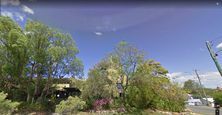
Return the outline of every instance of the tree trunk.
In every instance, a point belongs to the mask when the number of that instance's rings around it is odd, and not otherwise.
[[[32,96],[31,95],[30,88],[32,85],[33,80],[32,82],[34,74],[34,72],[35,62],[33,65],[32,63],[31,74],[29,78],[27,90],[27,100],[26,100],[29,104],[29,102],[33,103],[33,100],[30,100],[34,97]]]
[[[34,98],[33,96],[33,101],[34,101],[39,97],[40,93],[39,89],[40,91],[40,89],[41,75],[37,75],[37,80],[36,78],[37,82],[36,80],[35,85],[34,96],[33,94]]]
[[[28,90],[27,93],[28,91],[27,96],[26,102],[28,102],[28,104],[31,100],[31,95]]]
[[[46,96],[46,95],[49,91],[49,89],[52,83],[50,82],[52,82],[51,77],[52,70],[50,66],[49,71],[49,73],[47,81],[45,86],[41,93],[41,94],[38,100],[41,101],[42,101],[42,98],[43,100]]]

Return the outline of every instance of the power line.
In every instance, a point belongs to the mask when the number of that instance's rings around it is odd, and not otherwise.
[[[204,89],[202,84],[198,73],[196,69],[195,71],[196,75],[198,79],[200,86],[206,99],[207,104],[206,102],[206,104],[209,105],[207,97]]]

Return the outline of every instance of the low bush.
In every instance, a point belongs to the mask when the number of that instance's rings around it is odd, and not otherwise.
[[[10,100],[6,99],[7,96],[8,95],[3,92],[0,92],[0,114],[5,114],[3,115],[7,114],[11,114],[15,111],[16,111],[19,104],[18,102],[13,102]]]
[[[94,101],[93,105],[95,111],[106,109],[109,109],[110,107],[109,106],[111,102],[111,99],[103,98],[105,99],[99,99],[95,100],[95,103]]]
[[[75,114],[82,110],[84,110],[86,106],[86,102],[82,100],[82,99],[78,97],[74,97],[70,96],[67,100],[62,101],[57,105],[56,106],[55,112],[63,114]]]
[[[50,112],[54,111],[55,107],[54,104],[46,101],[44,102],[39,103],[41,102],[31,103],[24,102],[19,105],[18,110],[19,108],[19,113],[23,113],[36,112]]]
[[[180,112],[184,110],[185,108],[185,104],[183,100],[179,101],[181,100],[172,100],[160,98],[156,98],[156,100],[155,98],[152,104],[155,109],[163,110],[167,111]]]
[[[134,107],[138,109],[145,109],[149,108],[163,110],[171,111],[176,112],[180,112],[184,110],[185,109],[185,105],[184,100],[185,102],[185,96],[183,91],[175,85],[171,84],[167,78],[161,77],[151,77],[143,76],[139,76],[135,78],[134,79],[127,91],[127,103],[132,107]]]

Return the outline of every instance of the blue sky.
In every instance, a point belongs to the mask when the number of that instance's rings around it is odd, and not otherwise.
[[[63,6],[55,5],[32,5],[28,6],[34,13],[27,12],[22,16],[31,18],[31,19],[40,21],[52,27],[58,28],[62,31],[70,33],[75,41],[80,51],[78,57],[83,61],[85,68],[85,77],[87,73],[90,67],[91,68],[109,53],[110,53],[118,42],[124,40],[132,44],[139,49],[144,50],[147,59],[153,59],[161,63],[165,68],[169,70],[169,76],[173,77],[177,77],[177,82],[183,82],[188,79],[193,79],[193,70],[197,69],[203,77],[204,85],[207,87],[211,87],[222,86],[218,80],[222,81],[205,45],[205,41],[214,39],[218,39],[212,43],[214,43],[214,47],[222,41],[222,21],[222,6],[218,5],[216,3],[210,7],[204,6],[179,6],[173,5],[169,6],[165,5],[132,5],[84,5],[61,5]],[[218,57],[220,59],[222,55]]]

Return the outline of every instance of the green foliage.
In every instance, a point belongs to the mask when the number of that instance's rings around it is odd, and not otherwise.
[[[157,95],[154,99],[153,103],[151,104],[157,109],[171,111],[176,112],[180,112],[184,110],[185,108],[185,102],[184,104],[185,98],[185,94],[183,94],[183,92],[175,86],[172,85],[171,88],[167,89],[168,90],[163,91],[164,93],[160,95]]]
[[[50,102],[45,101],[41,103],[37,102],[38,103],[31,103],[25,102],[21,103],[18,107],[18,113],[27,114],[31,112],[51,112],[55,110],[55,104]]]
[[[71,86],[79,88],[82,92],[82,97],[85,101],[77,97],[70,97],[65,101],[61,101],[59,105],[56,106],[56,112],[75,114],[86,107],[91,108],[95,104],[100,106],[107,101],[101,100],[102,99],[110,99],[114,102],[103,104],[109,107],[121,108],[125,111],[125,107],[129,108],[134,112],[149,108],[160,109],[172,111],[182,111],[184,108],[184,93],[175,85],[171,84],[169,80],[165,76],[168,71],[160,65],[161,64],[152,60],[145,60],[143,52],[139,50],[135,47],[123,41],[116,46],[113,52],[89,71],[88,78],[86,81],[75,79],[76,77],[81,78],[83,75],[83,64],[76,56],[79,52],[79,51],[71,35],[49,27],[39,22],[29,20],[26,24],[25,29],[22,29],[19,25],[9,18],[0,16],[0,81],[0,89],[8,93],[8,97],[13,100],[22,101],[24,102],[18,107],[22,111],[44,111],[53,110],[55,103],[48,103],[46,97],[54,90],[50,87],[55,83],[71,83]],[[0,95],[0,99],[4,100],[0,105],[0,111],[3,107],[10,108],[6,111],[11,111],[13,107],[16,108],[17,104],[5,99],[4,94]],[[118,98],[118,90],[116,84],[117,82],[123,84],[123,98],[115,99],[113,98]],[[191,88],[188,81],[184,88],[193,91],[192,87],[199,87],[191,81]],[[75,77],[70,79],[60,79],[66,76]],[[8,106],[1,106],[1,104],[8,104]]]
[[[220,104],[222,107],[222,91],[216,91],[213,93],[213,97],[215,101],[216,102]]]
[[[36,103],[30,104],[25,102],[23,103],[19,106],[19,112],[24,113],[34,112],[35,110],[35,112],[38,111],[44,111],[48,108],[45,108],[42,104],[38,103]]]
[[[217,89],[209,88],[204,88],[206,95],[210,97],[213,97],[214,93],[217,92]]]
[[[0,17],[0,32],[1,30],[0,37],[0,62],[0,66],[1,64],[0,71],[1,71],[0,74],[1,80],[2,80],[0,85],[3,86],[2,89],[3,91],[7,91],[12,85],[13,83],[13,86],[18,87],[16,82],[19,81],[24,74],[24,69],[28,61],[28,49],[27,51],[28,43],[28,39],[24,34],[22,30],[19,26],[19,25],[14,22],[10,18],[6,17]],[[10,85],[7,83],[9,75],[11,78]]]
[[[112,82],[108,79],[106,74],[108,74],[104,71],[101,71],[99,67],[98,66],[96,67],[92,70],[90,70],[88,79],[86,80],[86,84],[87,84],[82,93],[83,98],[88,101],[87,102],[90,109],[91,108],[93,103],[96,99],[106,98],[110,98],[111,97],[111,93],[109,92],[109,88]]]
[[[198,92],[201,88],[202,87],[198,84],[200,83],[198,83],[193,80],[188,80],[184,82],[184,86],[183,89],[187,91],[189,93],[194,94],[198,94]]]
[[[75,114],[82,110],[84,110],[84,109],[86,106],[86,102],[81,99],[78,97],[72,97],[70,96],[66,101],[62,101],[58,104],[60,105],[56,105],[56,110],[54,110],[58,113],[67,114]]]
[[[124,41],[121,41],[115,48],[113,52],[110,55],[111,60],[115,63],[115,67],[118,71],[120,75],[126,77],[125,84],[127,89],[128,82],[130,78],[131,77],[132,77],[138,65],[142,62],[143,62],[144,57],[144,53],[143,52],[139,50],[135,47],[128,43]]]
[[[57,30],[49,27],[39,22],[33,21],[28,20],[24,29],[23,29],[15,22],[11,19],[7,17],[0,16],[0,74],[0,89],[8,93],[10,98],[14,100],[25,101],[32,103],[39,101],[43,101],[46,96],[50,91],[50,87],[52,86],[53,82],[52,78],[63,78],[64,76],[77,77],[81,77],[83,74],[83,65],[81,61],[75,56],[80,52],[76,46],[75,42],[70,34],[64,33]],[[14,92],[21,92],[14,95],[13,96]],[[17,99],[23,97],[21,100]]]
[[[89,76],[87,80],[85,81],[83,90],[82,95],[83,99],[85,99],[89,108],[93,108],[93,103],[98,99],[104,99],[104,98],[108,99],[113,98],[118,96],[118,91],[116,85],[119,74],[118,75],[118,71],[114,66],[116,65],[109,59],[104,59],[95,66],[93,67],[95,68],[91,69],[88,75]]]
[[[170,83],[169,79],[166,78],[165,75],[167,72],[159,63],[152,61],[149,60],[139,66],[136,73],[135,72],[135,76],[131,79],[129,87],[127,91],[127,101],[130,106],[139,109],[145,109],[149,108],[166,110],[170,111],[174,111],[178,112],[183,111],[185,107],[184,102],[185,101],[184,92],[182,92],[180,88],[177,87],[177,86]]]
[[[88,107],[97,99],[106,98],[114,98],[114,91],[118,91],[116,85],[118,78],[122,78],[121,81],[124,87],[124,97],[119,99],[115,99],[111,105],[111,107],[118,108],[122,108],[123,106],[132,112],[136,111],[140,111],[140,110],[149,108],[180,112],[184,110],[185,106],[184,103],[185,99],[184,92],[177,86],[171,83],[169,79],[165,77],[168,72],[165,68],[161,66],[161,64],[153,60],[144,60],[142,52],[130,45],[125,42],[121,42],[116,48],[114,52],[107,58],[98,63],[94,68],[90,70],[88,78],[86,82],[86,86],[83,91],[83,98],[87,100]]]
[[[86,80],[82,79],[70,78],[70,83],[71,87],[74,87],[80,89],[80,91],[83,91],[84,87],[86,87],[87,83],[86,85]]]
[[[127,100],[128,104],[132,107],[135,107],[139,109],[143,109],[150,108],[166,110],[170,111],[174,111],[179,112],[184,110],[185,106],[184,104],[185,98],[182,91],[176,86],[170,83],[166,78],[162,77],[154,77],[142,76],[138,76],[132,81],[130,86],[128,90]]]
[[[0,92],[0,114],[12,114],[13,111],[14,113],[15,109],[16,111],[19,104],[18,102],[12,102],[11,100],[7,100],[6,97],[8,95],[2,92]]]
[[[84,89],[83,96],[84,98],[85,96],[88,97],[103,98],[110,97],[110,95],[108,91],[105,87],[109,85],[110,84],[109,81],[110,83],[109,79],[106,79],[108,78],[103,76],[100,74],[101,73],[95,70],[94,70],[90,73],[89,77],[86,82],[87,82],[87,87],[85,91]]]
[[[116,80],[115,78],[113,81],[115,81],[117,84],[117,79],[118,81],[119,84],[120,82],[123,87],[122,91],[121,91],[123,95],[123,103],[125,107],[126,105],[126,96],[127,92],[126,92],[129,85],[130,79],[134,76],[137,69],[138,65],[144,61],[144,55],[143,51],[138,50],[137,48],[130,44],[124,41],[121,41],[115,48],[113,52],[109,55],[108,60],[112,61],[111,62],[111,67],[116,70],[116,75],[114,76],[118,76]],[[109,78],[113,79],[112,77]]]

